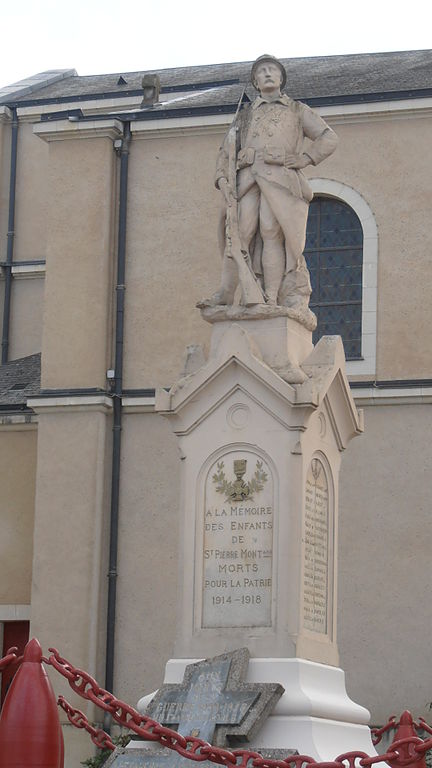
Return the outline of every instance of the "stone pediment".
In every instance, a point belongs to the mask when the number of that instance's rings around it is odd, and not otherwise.
[[[252,334],[234,322],[227,330],[211,353],[207,362],[192,373],[179,379],[169,391],[159,390],[156,397],[156,410],[163,415],[171,417],[174,421],[176,434],[184,434],[192,430],[237,390],[242,391],[288,427],[303,430],[312,414],[325,403],[339,449],[343,449],[352,437],[362,431],[362,419],[356,408],[344,370],[345,360],[343,346],[339,337],[323,337],[302,363],[302,369],[308,377],[303,384],[289,384],[265,362]]]
[[[169,391],[157,390],[155,409],[163,415],[173,418],[176,423],[175,430],[177,434],[190,431],[196,424],[200,423],[234,392],[238,390],[246,393],[288,427],[297,427],[305,422],[306,412],[312,413],[317,404],[316,394],[309,393],[307,397],[316,398],[309,401],[304,397],[298,407],[296,387],[286,382],[262,360],[261,353],[251,336],[237,324],[232,324],[222,338],[216,349],[212,350],[208,361],[196,371],[178,380]]]

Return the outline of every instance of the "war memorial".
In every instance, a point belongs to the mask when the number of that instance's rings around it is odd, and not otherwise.
[[[177,629],[176,656],[167,663],[164,683],[156,694],[140,699],[139,710],[166,725],[175,725],[183,736],[196,736],[216,745],[255,749],[267,757],[283,757],[293,751],[325,762],[350,749],[374,753],[368,726],[369,712],[349,699],[339,664],[336,631],[337,604],[338,480],[342,452],[362,429],[362,417],[355,407],[346,378],[343,346],[339,337],[322,337],[315,347],[311,342],[316,320],[309,308],[310,280],[303,254],[308,208],[313,193],[300,169],[318,163],[336,149],[337,135],[314,111],[281,93],[287,79],[282,63],[265,54],[252,65],[251,80],[258,93],[252,104],[240,104],[217,159],[216,184],[226,202],[221,287],[209,298],[198,303],[203,320],[212,324],[211,352],[206,362],[202,350],[188,348],[184,376],[168,390],[157,391],[156,412],[168,419],[177,438],[182,460],[180,524],[181,538],[181,619]],[[135,741],[109,759],[112,766],[177,766],[186,759],[168,756],[143,742]],[[304,138],[311,140],[303,152]]]

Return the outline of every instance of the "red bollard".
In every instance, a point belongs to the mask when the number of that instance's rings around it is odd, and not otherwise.
[[[25,647],[22,663],[14,678],[6,696],[0,716],[0,768],[54,768],[63,768],[63,742],[56,701],[52,687],[42,663],[42,649],[37,639],[31,639]]]
[[[414,725],[411,713],[406,709],[402,714],[392,744],[388,747],[388,752],[392,751],[393,744],[397,742],[403,742],[395,746],[403,761],[404,768],[426,768],[425,754],[421,756],[414,751],[413,747],[415,744],[410,740],[419,738]],[[400,768],[401,764],[401,759],[395,759],[394,761],[390,760],[387,761],[391,768]]]

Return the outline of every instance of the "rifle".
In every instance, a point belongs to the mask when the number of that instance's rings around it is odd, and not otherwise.
[[[239,233],[238,218],[238,203],[236,197],[237,185],[236,181],[237,167],[237,127],[233,124],[228,133],[228,177],[228,182],[233,193],[230,204],[227,209],[226,220],[226,249],[227,257],[234,259],[238,270],[239,282],[242,293],[241,303],[245,306],[265,303],[264,294],[252,269],[248,251],[242,247]]]

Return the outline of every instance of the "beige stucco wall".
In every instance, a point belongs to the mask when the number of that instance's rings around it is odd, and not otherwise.
[[[14,247],[14,261],[45,259],[46,250],[47,226],[49,209],[48,148],[45,143],[37,140],[33,133],[33,123],[19,121],[18,134],[15,228],[16,232]]]
[[[110,415],[102,408],[90,408],[85,410],[39,413],[37,487],[35,511],[33,572],[31,598],[32,614],[30,630],[32,636],[38,637],[45,651],[51,646],[57,647],[64,656],[103,682],[104,676],[108,535],[110,444]],[[86,735],[66,727],[65,732],[68,768],[77,765],[92,753],[92,747]],[[91,718],[100,717],[93,708],[73,693],[64,679],[50,671],[56,694],[62,693],[73,706],[77,706]],[[66,720],[64,713],[60,713],[60,720]]]
[[[48,388],[106,387],[106,371],[110,361],[110,319],[112,295],[114,204],[116,160],[111,140],[104,136],[90,139],[55,141],[49,145],[49,230],[46,253],[47,260],[42,347],[44,363],[42,371],[42,385]]]
[[[122,443],[122,466],[117,597],[118,601],[117,618],[115,687],[118,695],[135,704],[144,691],[149,692],[158,687],[163,677],[165,663],[173,654],[174,639],[177,611],[178,518],[180,457],[168,423],[156,414],[126,414],[123,422]]]
[[[44,297],[44,278],[42,274],[42,277],[13,279],[11,308],[9,350],[9,359],[12,360],[36,353],[41,351],[43,303]]]
[[[214,162],[221,135],[201,134],[149,139],[134,138],[131,145],[128,219],[125,360],[125,386],[129,388],[172,384],[181,368],[186,344],[208,342],[210,328],[201,319],[195,304],[218,283],[221,260],[218,252],[216,235],[219,198],[213,184]]]
[[[47,215],[48,147],[34,136],[32,123],[20,120],[18,129],[17,152],[15,221],[15,234],[13,244],[13,261],[45,260],[46,248]],[[12,285],[9,348],[9,359],[15,359],[41,351],[42,320],[44,284],[43,273],[38,279],[32,279],[21,277],[13,278]],[[6,259],[9,198],[11,131],[10,122],[0,122],[0,252],[1,260]],[[2,317],[3,305],[4,280],[0,282],[0,311]]]
[[[430,441],[430,405],[417,404],[365,408],[365,434],[352,442],[342,459],[339,526],[339,647],[342,666],[346,672],[348,692],[354,700],[371,708],[373,722],[384,723],[392,713],[399,713],[405,708],[430,720],[429,703],[432,699],[431,677],[424,673],[430,653],[430,613],[429,596],[432,585],[430,559],[432,547],[431,494],[432,455]]]
[[[101,575],[106,573],[107,525],[109,490],[109,468],[110,417],[102,408],[39,414],[37,484],[35,511],[32,601],[32,632],[36,634],[44,645],[58,643],[66,655],[73,650],[76,663],[100,675],[103,668],[103,660],[98,666],[96,658],[102,650],[99,645],[99,622],[103,623],[105,582]]]
[[[34,506],[36,463],[36,448],[37,438],[36,425],[0,425],[1,510],[0,561],[0,604],[11,605],[30,605],[32,568]]]

